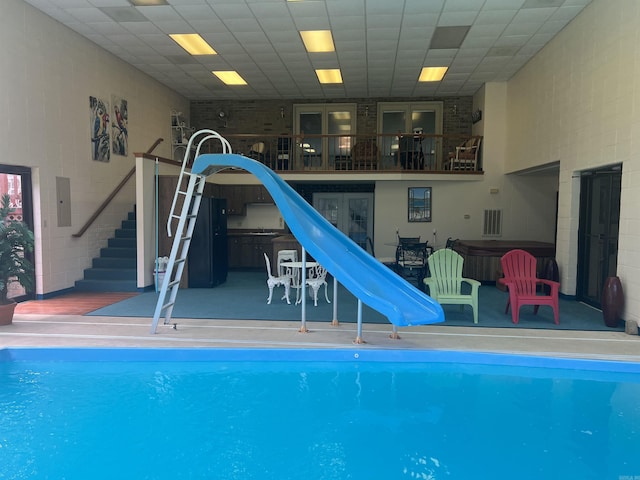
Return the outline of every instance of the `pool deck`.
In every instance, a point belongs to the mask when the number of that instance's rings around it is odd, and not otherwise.
[[[640,337],[622,332],[609,332],[442,326],[434,325],[402,328],[399,332],[400,339],[390,339],[391,325],[364,324],[362,338],[366,343],[354,344],[357,332],[355,324],[349,323],[333,326],[327,323],[307,322],[308,333],[299,333],[300,322],[278,321],[207,320],[177,319],[177,327],[159,325],[156,335],[150,333],[151,319],[70,315],[16,314],[12,325],[0,326],[0,348],[11,347],[104,347],[153,348],[184,347],[205,348],[249,348],[378,349],[449,350],[531,355],[636,362],[640,362]]]

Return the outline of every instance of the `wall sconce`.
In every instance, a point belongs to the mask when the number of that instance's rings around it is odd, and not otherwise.
[[[368,117],[369,115],[369,106],[367,106],[369,105],[365,106],[365,117]]]
[[[280,110],[280,115],[283,120],[285,116],[284,107],[281,107]]]

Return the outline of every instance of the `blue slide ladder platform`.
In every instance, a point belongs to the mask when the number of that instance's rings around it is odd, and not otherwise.
[[[382,314],[396,327],[439,323],[444,321],[444,315],[441,305],[376,259],[331,224],[277,174],[259,162],[237,154],[232,154],[229,143],[217,133],[211,130],[201,130],[193,135],[189,141],[167,225],[168,232],[171,237],[170,223],[175,217],[179,219],[176,235],[157,303],[151,331],[155,333],[160,316],[165,312],[165,324],[169,324],[187,254],[193,228],[206,178],[225,169],[243,169],[253,174],[268,190],[291,232],[306,251],[360,301]],[[204,140],[219,139],[223,146],[223,154],[198,154]],[[195,160],[190,173],[185,170],[192,142],[200,135],[204,135],[195,151]],[[184,198],[181,214],[177,217],[174,213],[179,196]],[[187,189],[181,192],[182,179],[189,177]],[[169,301],[166,297],[170,289]]]

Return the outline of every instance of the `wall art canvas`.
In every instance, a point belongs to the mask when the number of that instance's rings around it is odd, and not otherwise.
[[[96,97],[90,96],[90,122],[92,149],[92,159],[97,161],[108,162],[110,159],[110,131],[109,126],[110,118],[108,102]]]
[[[128,101],[112,94],[111,102],[112,106],[111,139],[112,151],[115,155],[128,156]]]

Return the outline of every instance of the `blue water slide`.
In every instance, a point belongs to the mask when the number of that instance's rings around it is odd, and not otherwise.
[[[248,171],[257,177],[269,192],[292,233],[309,254],[322,265],[346,288],[366,305],[386,316],[391,323],[397,326],[421,325],[444,322],[444,312],[439,304],[377,260],[330,223],[278,175],[263,164],[238,154],[204,154],[197,157],[191,170],[192,173],[209,176],[229,168],[240,168]]]

